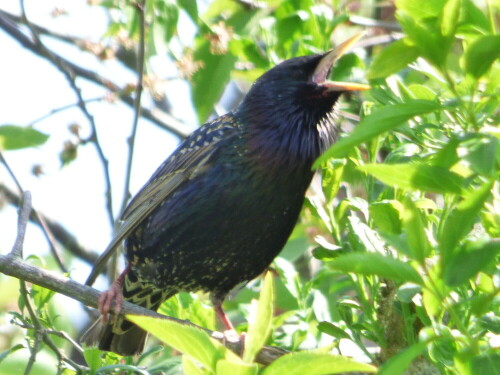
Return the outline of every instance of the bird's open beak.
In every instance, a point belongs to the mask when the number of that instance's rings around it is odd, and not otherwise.
[[[327,79],[332,67],[338,59],[346,53],[358,40],[364,36],[364,33],[359,33],[344,42],[328,53],[321,59],[312,76],[312,81],[317,84],[327,88],[330,91],[358,91],[369,90],[370,86],[365,84],[345,82],[331,81],[327,80]]]

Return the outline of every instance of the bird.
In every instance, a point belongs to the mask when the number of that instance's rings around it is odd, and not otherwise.
[[[83,336],[81,340],[102,350],[115,352],[122,355],[133,355],[142,352],[147,333],[118,315],[123,299],[155,311],[167,299],[181,291],[208,291],[216,313],[228,331],[234,328],[222,308],[222,302],[232,289],[257,277],[266,270],[285,245],[298,219],[306,192],[314,174],[313,163],[339,137],[338,116],[339,98],[343,92],[368,90],[369,86],[361,83],[337,82],[328,79],[335,62],[349,50],[363,34],[358,34],[326,53],[291,58],[276,65],[255,81],[236,109],[201,126],[185,139],[156,171],[128,205],[121,217],[121,226],[97,263],[102,266],[123,242],[128,267],[99,299],[99,310],[102,315]],[[97,264],[85,284],[91,285],[99,274]],[[106,318],[115,308],[113,319]]]

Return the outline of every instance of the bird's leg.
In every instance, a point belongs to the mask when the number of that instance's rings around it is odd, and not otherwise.
[[[225,327],[227,331],[231,331],[235,332],[234,327],[231,322],[227,315],[224,311],[222,307],[222,301],[215,301],[214,304],[214,309],[216,314]]]
[[[222,340],[230,342],[237,342],[242,341],[242,348],[244,348],[244,343],[245,333],[238,335],[233,325],[227,315],[224,311],[222,307],[222,303],[224,299],[224,296],[216,295],[212,295],[211,297],[215,312],[218,317],[223,324],[226,330],[223,332],[223,336]]]
[[[98,310],[101,315],[102,323],[105,324],[107,323],[108,317],[114,302],[114,312],[116,316],[120,313],[123,301],[122,289],[125,277],[131,268],[129,263],[126,268],[112,284],[108,290],[101,293],[98,300]]]

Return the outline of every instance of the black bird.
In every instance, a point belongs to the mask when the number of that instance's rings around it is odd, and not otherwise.
[[[258,276],[266,269],[282,249],[293,229],[302,207],[305,193],[313,176],[312,166],[315,159],[334,142],[337,136],[336,105],[342,92],[369,89],[366,85],[327,81],[332,66],[362,35],[357,35],[328,53],[294,58],[284,61],[261,76],[253,85],[237,109],[204,125],[191,134],[159,168],[130,203],[122,216],[122,227],[101,257],[101,265],[124,239],[128,266],[108,291],[102,294],[99,303],[104,325],[97,321],[81,339],[89,343],[98,342],[99,348],[129,356],[142,350],[146,335],[144,331],[120,317],[108,322],[106,317],[115,301],[115,312],[120,309],[122,299],[155,310],[168,298],[180,291],[209,291],[216,312],[228,330],[232,328],[220,305],[231,289]],[[86,283],[92,284],[98,273],[96,267]]]

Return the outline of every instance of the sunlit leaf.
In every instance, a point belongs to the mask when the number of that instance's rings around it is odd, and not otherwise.
[[[32,128],[13,125],[0,125],[0,150],[12,150],[33,147],[39,146],[45,143],[49,136]]]
[[[343,156],[352,148],[400,125],[412,118],[416,116],[439,110],[441,106],[438,102],[423,100],[410,100],[406,102],[387,106],[378,109],[371,114],[363,119],[349,136],[340,139],[315,162],[315,167],[317,167],[330,158]]]
[[[398,353],[390,358],[381,366],[377,375],[396,375],[403,374],[414,359],[421,355],[427,344],[424,342],[421,342],[414,344]]]
[[[440,193],[448,193],[461,194],[464,183],[463,178],[445,168],[419,163],[408,163],[404,164],[369,164],[359,167],[359,169],[372,175],[386,184],[394,187],[398,187],[405,190],[415,190],[428,191]]]
[[[335,374],[355,371],[372,373],[378,370],[374,366],[367,364],[357,362],[349,358],[330,354],[305,351],[298,352],[287,354],[277,359],[264,369],[261,375],[302,375],[306,374],[311,375],[320,375]]]
[[[273,285],[273,278],[271,272],[267,272],[264,281],[258,302],[256,314],[253,317],[249,324],[248,332],[245,341],[245,347],[243,356],[243,360],[250,364],[267,340],[271,331],[272,325],[274,296]]]
[[[479,78],[485,74],[490,68],[493,63],[500,58],[500,35],[488,35],[478,39],[469,45],[464,54],[466,72],[477,78]]]
[[[446,263],[450,254],[452,253],[459,242],[472,228],[473,223],[476,219],[480,209],[483,207],[484,203],[489,196],[491,187],[493,182],[488,182],[479,188],[467,192],[462,201],[446,218],[438,239],[440,248],[442,253],[442,262]]]
[[[410,45],[407,40],[401,39],[394,42],[385,48],[379,53],[375,55],[367,73],[367,78],[369,79],[384,78],[398,72],[406,67],[418,58],[418,49],[414,46]]]
[[[126,318],[177,350],[195,359],[207,368],[215,371],[216,361],[223,357],[223,346],[209,337],[207,333],[193,326],[176,322],[171,320],[159,319],[145,316],[133,315],[127,315]]]
[[[497,258],[500,253],[500,241],[493,241],[483,244],[473,243],[464,245],[459,251],[453,252],[447,261],[443,263],[443,274],[445,282],[450,286],[456,286],[461,284],[473,277],[478,273],[483,270]]]
[[[405,282],[412,282],[416,284],[422,284],[422,280],[416,270],[410,265],[392,257],[376,253],[360,252],[346,254],[339,256],[328,262],[329,267],[345,272],[359,273],[365,275],[375,275],[394,280]]]

